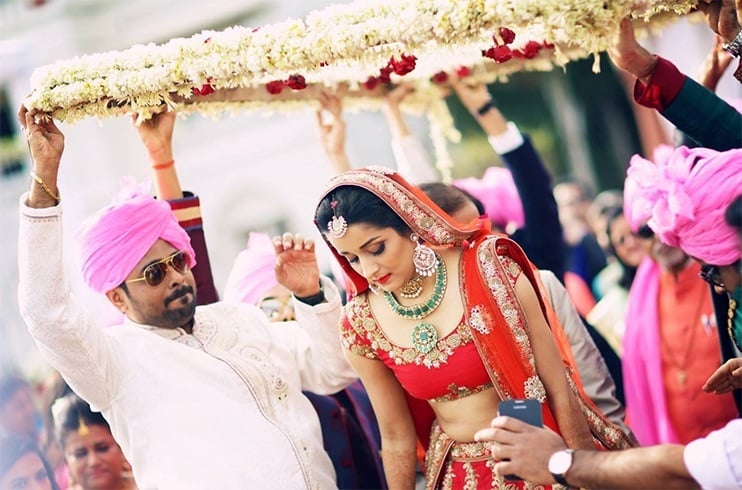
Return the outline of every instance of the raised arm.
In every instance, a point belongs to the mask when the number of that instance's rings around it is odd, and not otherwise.
[[[144,121],[137,125],[137,114],[132,115],[132,121],[135,125],[143,145],[147,152],[156,187],[157,197],[168,201],[182,198],[183,194],[174,164],[172,140],[176,115],[174,111],[166,111],[154,115],[151,119]]]
[[[137,124],[137,115],[132,115],[132,121],[146,150],[152,173],[157,197],[168,201],[174,214],[182,228],[188,233],[198,262],[192,269],[197,287],[197,300],[199,305],[209,304],[218,301],[218,294],[214,283],[202,221],[199,198],[193,194],[182,190],[175,164],[172,141],[176,116],[175,111],[167,111],[156,114],[150,119]]]
[[[437,182],[440,178],[434,167],[433,163],[418,137],[410,132],[406,121],[402,113],[401,105],[406,97],[414,90],[413,86],[403,83],[391,89],[385,96],[382,111],[391,133],[391,146],[398,172],[413,182],[418,183]]]
[[[293,295],[294,309],[296,313],[296,322],[308,335],[308,342],[303,346],[298,344],[297,357],[303,389],[320,394],[332,394],[346,387],[358,377],[344,357],[338,331],[342,310],[339,291],[330,279],[321,276],[316,257],[314,240],[298,234],[286,233],[273,239],[273,243],[276,254],[275,272],[278,283],[287,288]],[[272,334],[282,335],[285,331],[285,326],[272,326]],[[294,339],[283,339],[283,343],[292,343]]]
[[[57,184],[58,173],[64,146],[64,136],[56,126],[53,120],[48,115],[34,111],[29,111],[22,105],[18,112],[18,120],[25,134],[33,163],[31,185],[26,203],[30,208],[45,208],[58,205],[60,201],[60,196]]]
[[[338,174],[351,169],[351,165],[345,150],[346,138],[346,124],[342,115],[342,102],[338,94],[323,91],[320,93],[319,100],[321,108],[316,114],[319,133],[320,142],[327,157],[331,168],[334,174]]]
[[[656,109],[679,130],[683,132],[702,146],[721,151],[742,147],[742,115],[715,94],[681,73],[672,63],[649,52],[636,41],[633,26],[627,18],[621,22],[619,33],[616,42],[609,52],[612,61],[617,67],[630,73],[637,79],[634,88],[634,100],[643,106]]]
[[[31,187],[21,200],[18,252],[19,279],[18,298],[20,311],[31,335],[49,363],[62,373],[74,390],[98,408],[105,408],[115,394],[119,381],[109,366],[119,360],[111,346],[112,342],[74,300],[64,267],[62,217],[62,210],[57,180],[64,144],[64,136],[48,115],[30,111],[22,106],[18,112],[18,121],[25,132],[33,163]]]
[[[552,271],[562,282],[564,271],[564,250],[563,231],[559,219],[557,205],[551,189],[551,176],[543,162],[528,138],[520,133],[516,125],[505,118],[498,108],[484,84],[468,85],[452,77],[451,84],[462,103],[472,114],[486,134],[493,149],[501,158],[506,167],[510,170],[523,207],[525,225],[513,235],[513,239],[518,242],[532,261],[540,268]]]

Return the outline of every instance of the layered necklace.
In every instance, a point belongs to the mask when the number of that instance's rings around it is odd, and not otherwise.
[[[740,340],[736,334],[734,320],[737,304],[736,300],[730,297],[728,300],[727,324],[727,328],[729,336],[738,350],[742,351],[742,346]]]
[[[440,256],[436,253],[438,264],[435,274],[435,284],[432,295],[426,302],[408,306],[401,305],[391,292],[384,291],[384,296],[387,303],[394,313],[404,318],[414,320],[420,320],[432,314],[440,305],[446,289],[447,281],[446,267],[444,262]],[[412,337],[412,343],[415,350],[422,354],[426,354],[432,350],[436,345],[439,339],[438,332],[432,324],[425,322],[421,322],[413,328]]]

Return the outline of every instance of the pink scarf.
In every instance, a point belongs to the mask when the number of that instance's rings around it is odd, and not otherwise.
[[[691,256],[709,264],[724,266],[732,264],[740,259],[739,239],[735,230],[724,221],[724,212],[742,190],[742,149],[719,152],[704,148],[688,148],[683,146],[674,150],[664,162],[660,161],[655,164],[636,155],[631,160],[625,185],[625,213],[634,229],[645,220],[663,243],[680,248]]]
[[[265,296],[266,292],[278,285],[275,275],[276,256],[274,247],[271,239],[267,234],[253,232],[248,236],[247,248],[239,254],[227,280],[224,292],[224,300],[228,301],[255,304]]]
[[[626,314],[626,327],[623,340],[623,353],[622,363],[628,423],[642,446],[664,443],[679,443],[679,439],[669,419],[663,382],[659,332],[659,314],[658,310],[660,274],[659,265],[649,258],[645,258],[639,266],[629,293],[629,301]]]
[[[481,179],[471,177],[457,180],[453,182],[455,186],[466,191],[481,201],[491,222],[502,230],[522,228],[525,223],[525,217],[522,202],[511,173],[508,169],[497,167],[489,167]]]

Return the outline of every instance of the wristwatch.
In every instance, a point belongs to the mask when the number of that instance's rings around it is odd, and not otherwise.
[[[548,462],[548,469],[557,483],[565,486],[569,486],[566,480],[566,474],[570,469],[573,463],[574,457],[574,449],[565,449],[552,454]]]
[[[326,299],[324,292],[324,288],[320,280],[319,286],[320,286],[319,292],[313,295],[305,297],[301,297],[294,295],[297,300],[310,306],[315,306],[319,304],[324,302]]]

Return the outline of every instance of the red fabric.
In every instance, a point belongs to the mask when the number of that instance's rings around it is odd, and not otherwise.
[[[586,317],[596,304],[595,299],[589,287],[579,275],[569,271],[566,271],[564,278],[564,283],[570,299],[578,312],[582,317]]]
[[[412,363],[397,364],[387,351],[380,349],[375,350],[379,359],[394,372],[398,380],[407,393],[416,398],[428,400],[447,395],[453,395],[448,388],[453,384],[460,388],[474,389],[490,382],[489,376],[477,352],[476,347],[473,343],[469,342],[457,347],[453,353],[446,362],[435,368],[430,368]],[[457,327],[448,337],[458,331]],[[365,340],[370,346],[370,341]]]
[[[634,88],[634,99],[637,103],[646,107],[655,109],[661,112],[670,105],[677,96],[685,82],[686,76],[679,71],[672,63],[661,57],[658,57],[658,62],[648,84],[644,84],[637,79]]]

